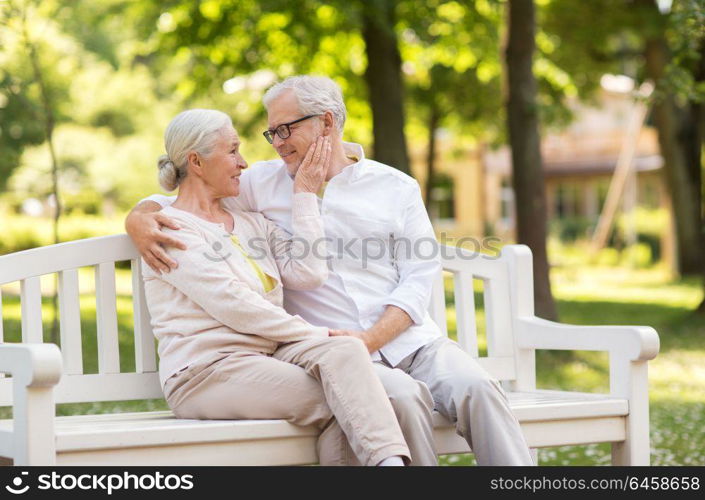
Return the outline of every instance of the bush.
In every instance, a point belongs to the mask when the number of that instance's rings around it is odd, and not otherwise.
[[[53,223],[51,218],[39,218],[20,215],[0,214],[0,227],[2,231],[0,238],[0,254],[6,254],[37,247],[53,244]],[[98,236],[122,233],[124,232],[123,217],[119,216],[115,218],[108,219],[104,217],[84,215],[72,215],[61,219],[59,223],[59,235],[61,241],[70,241]]]
[[[564,218],[557,218],[550,221],[549,226],[549,232],[563,242],[570,243],[579,240],[589,238],[594,226],[593,222],[589,219],[585,217],[566,217]]]
[[[596,257],[596,264],[602,266],[617,266],[620,262],[620,253],[617,249],[608,247],[600,250]]]
[[[630,267],[640,269],[646,268],[652,265],[653,262],[651,249],[649,245],[642,243],[638,243],[626,248],[622,253],[622,263]]]

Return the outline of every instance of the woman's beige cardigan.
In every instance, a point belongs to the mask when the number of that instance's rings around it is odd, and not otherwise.
[[[190,213],[171,207],[164,208],[163,213],[174,219],[181,226],[179,230],[163,229],[187,244],[187,251],[168,247],[166,252],[178,262],[178,268],[164,274],[155,273],[143,260],[142,264],[147,302],[154,334],[159,341],[160,377],[162,385],[170,376],[189,365],[220,352],[231,352],[243,349],[269,354],[281,343],[328,335],[328,329],[311,325],[298,316],[289,315],[283,308],[282,284],[292,289],[311,289],[321,285],[328,276],[323,228],[316,195],[311,193],[294,194],[292,216],[294,235],[290,235],[260,214],[251,212],[231,212],[235,220],[234,232],[242,245],[265,273],[276,279],[276,287],[266,294],[261,281],[234,246],[224,225],[209,222]]]

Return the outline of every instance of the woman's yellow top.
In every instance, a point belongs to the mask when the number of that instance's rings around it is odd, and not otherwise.
[[[236,235],[231,235],[231,240],[236,248],[240,251],[262,283],[265,293],[266,293],[274,289],[276,285],[276,281],[272,277],[265,273],[262,269],[247,253],[240,243]]]

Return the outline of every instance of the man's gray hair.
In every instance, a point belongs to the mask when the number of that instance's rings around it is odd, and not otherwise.
[[[159,175],[159,182],[166,191],[173,191],[187,175],[187,162],[189,153],[194,152],[206,157],[212,153],[217,141],[225,128],[232,125],[232,120],[228,115],[220,111],[208,109],[191,109],[179,113],[169,124],[164,134],[166,154],[159,157],[158,161]]]
[[[272,101],[288,90],[292,90],[298,102],[299,108],[303,115],[322,114],[328,111],[332,112],[336,128],[342,133],[346,117],[346,109],[340,87],[331,78],[316,76],[302,75],[290,77],[270,87],[263,97],[263,103],[266,109]]]

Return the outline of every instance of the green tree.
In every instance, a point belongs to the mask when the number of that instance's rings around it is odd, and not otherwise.
[[[355,140],[372,136],[374,144],[374,157],[404,171],[409,171],[404,132],[403,85],[395,28],[396,1],[380,0],[369,2],[325,2],[312,0],[293,2],[271,0],[259,1],[190,2],[178,1],[152,3],[149,19],[158,19],[160,34],[145,45],[145,57],[160,58],[164,65],[173,63],[172,57],[185,68],[184,78],[173,84],[189,100],[221,91],[222,83],[234,77],[252,75],[265,70],[273,71],[275,79],[299,73],[321,73],[333,77],[343,88],[353,124],[348,131]],[[356,130],[355,122],[372,116],[373,131],[365,132]],[[261,121],[263,115],[261,111],[245,121],[244,128]],[[362,109],[365,102],[372,103],[368,109]]]
[[[12,0],[0,4],[0,43],[2,58],[0,62],[0,150],[0,190],[4,188],[11,173],[18,166],[20,156],[26,146],[49,141],[50,151],[53,146],[50,140],[57,121],[63,118],[58,105],[67,94],[67,78],[49,63],[52,57],[60,56],[55,47],[51,47],[45,32],[54,30],[43,16],[55,8],[54,2],[46,2],[40,6],[37,2],[17,0]],[[54,160],[51,175],[57,175],[58,165]]]
[[[411,123],[417,122],[419,129],[424,129],[427,138],[426,161],[426,204],[431,203],[437,158],[437,133],[440,128],[452,129],[457,144],[497,143],[504,133],[501,117],[501,64],[499,58],[499,34],[501,25],[502,7],[498,2],[461,3],[453,1],[436,0],[422,3],[406,2],[400,6],[401,49],[410,99],[407,105]]]

